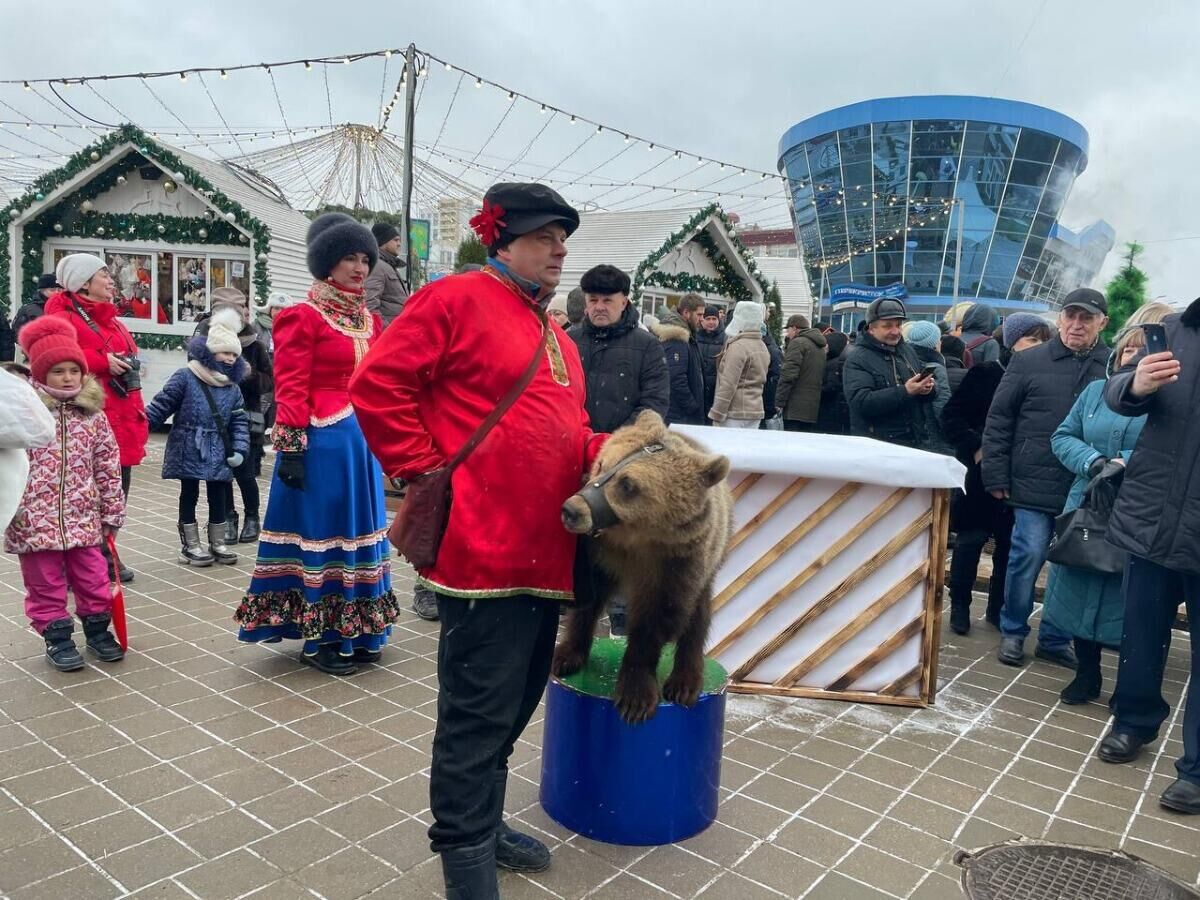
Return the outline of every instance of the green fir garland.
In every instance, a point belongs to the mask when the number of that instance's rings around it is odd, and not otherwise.
[[[663,245],[639,264],[632,282],[632,300],[640,299],[643,287],[653,286],[688,292],[706,293],[724,296],[736,301],[752,299],[753,295],[726,256],[719,251],[711,235],[703,231],[696,233],[701,224],[714,215],[722,225],[731,242],[765,296],[769,288],[765,278],[760,274],[753,256],[741,242],[725,212],[716,204],[712,204],[699,211],[678,230],[671,234]],[[652,270],[669,252],[691,237],[696,239],[719,273],[719,279],[680,273],[671,275]]]
[[[151,139],[136,126],[126,124],[77,152],[62,166],[36,178],[27,192],[0,209],[0,223],[6,227],[24,211],[67,182],[99,163],[117,147],[128,143],[138,148],[25,224],[21,260],[22,282],[33,285],[42,271],[42,243],[48,236],[87,237],[126,240],[242,246],[241,234],[234,221],[253,236],[255,256],[251,264],[255,296],[265,298],[271,291],[266,259],[271,249],[269,228],[220,191],[166,147]],[[118,177],[143,164],[139,156],[163,170],[170,179],[181,180],[220,211],[213,220],[162,215],[75,213],[79,206],[116,186]],[[0,243],[0,314],[9,315],[13,305],[22,299],[9,296],[10,257],[7,236]],[[187,337],[174,335],[139,335],[139,346],[154,349],[171,349],[184,345]],[[62,226],[62,232],[53,231],[56,222]],[[207,238],[198,236],[201,229],[207,230]]]

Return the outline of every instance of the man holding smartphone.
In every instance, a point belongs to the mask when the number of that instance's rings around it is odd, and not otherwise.
[[[1164,670],[1178,603],[1186,602],[1191,638],[1191,675],[1183,718],[1183,755],[1176,762],[1178,779],[1166,788],[1160,798],[1162,807],[1184,814],[1200,814],[1200,552],[1200,465],[1200,419],[1194,412],[1200,377],[1200,298],[1181,315],[1168,316],[1162,326],[1164,334],[1146,326],[1147,350],[1134,367],[1114,375],[1106,386],[1105,401],[1117,413],[1128,416],[1148,415],[1143,435],[1130,459],[1110,522],[1108,540],[1130,553],[1124,583],[1126,612],[1116,689],[1112,698],[1113,723],[1097,751],[1101,759],[1115,764],[1135,760],[1143,745],[1155,740],[1171,709],[1161,694]]]
[[[893,298],[878,298],[867,309],[865,330],[848,356],[843,373],[844,392],[850,409],[851,433],[924,450],[937,430],[933,405],[935,382],[932,372],[925,372],[913,349],[902,338],[902,325],[908,319],[903,301]]]

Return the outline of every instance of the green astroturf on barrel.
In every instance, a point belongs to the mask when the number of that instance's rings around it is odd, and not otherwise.
[[[625,638],[598,638],[593,642],[588,663],[580,672],[561,679],[562,683],[577,691],[588,695],[611,698],[615,689],[618,673],[627,644]],[[714,660],[705,658],[702,692],[706,694],[721,690],[728,680],[728,674],[721,665]],[[673,668],[675,644],[667,644],[663,650],[657,670],[657,678],[660,688]]]

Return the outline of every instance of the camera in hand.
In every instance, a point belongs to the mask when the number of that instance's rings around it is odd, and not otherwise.
[[[128,370],[118,375],[114,375],[110,378],[109,385],[119,397],[126,397],[130,392],[141,389],[140,360],[133,354],[113,354],[119,359],[131,367]]]

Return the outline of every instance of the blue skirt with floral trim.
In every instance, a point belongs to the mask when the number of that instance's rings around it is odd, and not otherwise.
[[[387,524],[381,468],[369,450],[354,414],[323,427],[311,426],[307,429],[306,482],[304,491],[283,485],[277,472],[282,458],[277,457],[250,587],[233,618],[241,625],[238,640],[250,642],[275,642],[285,638],[305,640],[304,653],[313,655],[321,644],[337,644],[342,655],[352,655],[355,649],[378,651],[386,642],[400,609],[391,587]]]

